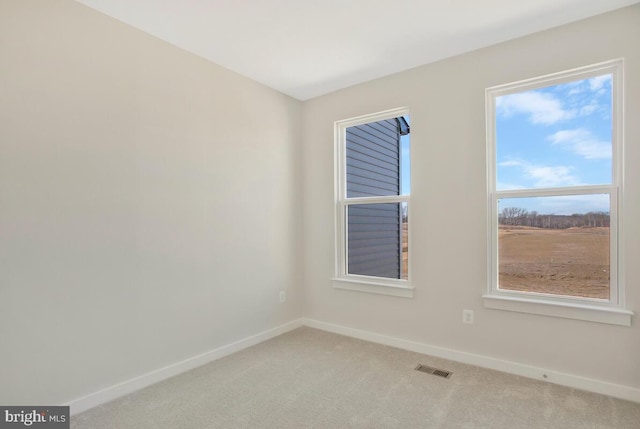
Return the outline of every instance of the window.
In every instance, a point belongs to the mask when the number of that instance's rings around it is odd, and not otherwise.
[[[409,146],[410,129],[408,111],[402,108],[377,114],[336,122],[336,274],[333,285],[339,288],[410,297],[413,292],[409,282],[409,225],[410,179]]]
[[[618,60],[530,80],[487,89],[487,128],[489,228],[490,256],[488,290],[484,300],[486,307],[626,325],[630,325],[631,312],[624,309],[624,293],[620,271],[620,213],[622,189],[621,87],[622,61]]]

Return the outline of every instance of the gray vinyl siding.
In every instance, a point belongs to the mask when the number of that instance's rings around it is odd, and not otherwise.
[[[372,276],[399,279],[401,274],[400,229],[400,203],[382,203],[380,204],[361,204],[348,206],[347,226],[348,230],[348,251],[349,273]]]
[[[395,119],[385,120],[347,128],[346,133],[347,192],[347,198],[374,196],[400,195],[400,136]]]
[[[400,195],[400,135],[396,119],[390,119],[347,128],[346,134],[347,198]],[[379,203],[377,204],[356,204],[347,206],[348,260],[348,273],[397,279],[401,278],[401,209],[399,203]]]

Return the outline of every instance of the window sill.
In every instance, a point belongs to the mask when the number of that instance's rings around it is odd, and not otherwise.
[[[350,278],[332,278],[333,288],[355,291],[380,294],[399,297],[410,298],[414,298],[414,289],[412,286],[394,283],[387,283],[383,280],[379,281],[366,279]]]
[[[485,308],[527,313],[541,315],[610,324],[625,326],[631,326],[631,319],[634,313],[629,310],[578,303],[567,303],[548,300],[485,294],[483,297]]]

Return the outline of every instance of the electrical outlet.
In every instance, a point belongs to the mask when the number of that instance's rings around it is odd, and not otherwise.
[[[474,322],[474,312],[471,310],[463,310],[463,315],[462,320],[464,324],[473,324]]]
[[[281,303],[285,302],[286,300],[286,292],[284,291],[280,291],[279,294],[279,299]]]

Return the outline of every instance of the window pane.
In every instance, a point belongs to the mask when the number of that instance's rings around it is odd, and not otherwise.
[[[409,126],[406,118],[398,117],[346,128],[346,150],[347,198],[377,196],[387,196],[405,194],[409,194],[408,169],[408,162],[404,165],[404,160],[408,161],[409,138]]]
[[[397,279],[406,278],[406,269],[403,269],[403,252],[406,252],[403,243],[403,232],[406,228],[403,224],[406,203],[380,203],[378,204],[360,204],[347,206],[347,226],[348,274],[354,274]]]
[[[497,166],[496,189],[501,190],[611,184],[612,177],[612,74],[608,74],[591,78],[543,88],[496,97],[496,152]]]
[[[610,234],[609,195],[575,195],[564,196],[521,198],[503,198],[498,201],[499,224],[498,251],[499,289],[601,299],[610,299]]]
[[[408,244],[408,240],[409,236],[408,231],[408,203],[401,203],[401,213],[402,217],[401,222],[401,245],[402,255],[401,278],[408,281],[408,263],[409,259]]]

